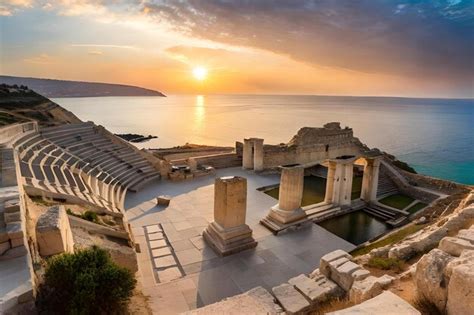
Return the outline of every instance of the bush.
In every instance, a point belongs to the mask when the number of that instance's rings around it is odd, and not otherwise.
[[[385,270],[390,270],[401,271],[403,267],[403,261],[393,258],[372,257],[368,262],[367,265],[370,267]]]
[[[87,220],[91,222],[97,223],[98,219],[98,217],[96,213],[88,210],[89,211],[85,211],[81,216],[82,219]]]
[[[131,296],[136,284],[133,274],[127,269],[119,266],[112,261],[109,254],[104,250],[95,246],[91,248],[79,251],[73,254],[66,253],[54,256],[47,263],[44,278],[44,282],[40,287],[37,303],[40,313],[55,314],[90,314],[117,313],[123,309]]]

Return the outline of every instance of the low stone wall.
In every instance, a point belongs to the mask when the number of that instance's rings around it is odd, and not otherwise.
[[[195,157],[193,158],[199,166],[203,165],[207,165],[211,166],[216,169],[219,169],[233,167],[238,167],[242,166],[242,158],[237,155],[237,154],[233,152],[231,153],[227,153],[217,154],[202,156]],[[179,160],[174,160],[171,162],[175,165],[180,165],[187,164],[187,159],[181,159]]]
[[[450,181],[440,179],[424,175],[418,174],[414,174],[403,170],[399,170],[402,175],[411,183],[414,183],[418,186],[424,187],[438,191],[442,192],[449,195],[461,192],[466,192],[470,189],[465,186],[467,185],[460,184]]]
[[[433,248],[437,247],[439,242],[446,236],[452,236],[457,234],[459,230],[471,226],[474,222],[474,205],[455,212],[448,216],[442,219],[436,224],[434,224],[406,238],[401,242],[391,247],[387,253],[388,257],[407,260],[420,253],[423,253]]]

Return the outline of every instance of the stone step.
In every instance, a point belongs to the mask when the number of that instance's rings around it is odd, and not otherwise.
[[[285,310],[287,314],[300,314],[309,311],[311,304],[307,300],[293,285],[284,283],[279,286],[272,288],[272,291],[275,297]]]

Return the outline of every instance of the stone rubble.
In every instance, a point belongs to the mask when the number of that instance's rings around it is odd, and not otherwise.
[[[473,237],[474,233],[474,224],[468,229],[461,229],[455,237],[446,237],[441,240],[439,247],[432,250],[420,258],[416,266],[416,270],[413,280],[417,288],[418,294],[423,298],[434,304],[441,313],[447,313],[448,315],[467,314],[474,314],[474,241]]]

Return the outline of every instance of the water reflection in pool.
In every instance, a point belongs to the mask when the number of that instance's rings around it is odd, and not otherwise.
[[[378,236],[391,229],[389,226],[383,222],[371,216],[363,211],[357,211],[334,218],[318,223],[323,228],[353,244],[359,245],[373,238]]]

